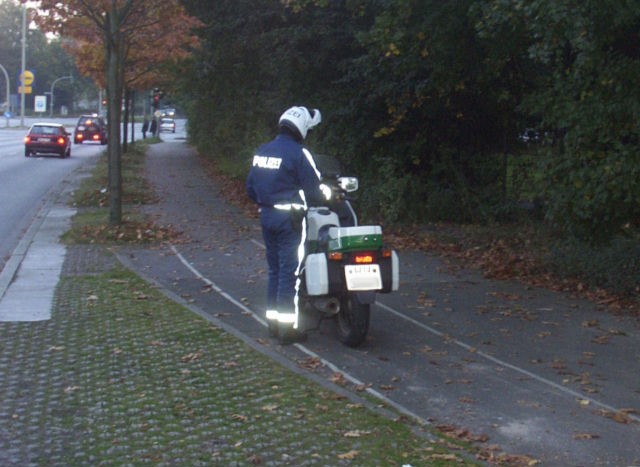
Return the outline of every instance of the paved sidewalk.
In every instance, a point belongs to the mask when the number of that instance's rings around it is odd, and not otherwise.
[[[37,219],[33,236],[27,233],[0,275],[0,321],[37,321],[50,319],[54,291],[59,279],[66,252],[66,248],[60,243],[59,238],[70,226],[70,219],[76,211],[61,204],[52,208],[46,205],[41,215],[47,215],[42,219]]]

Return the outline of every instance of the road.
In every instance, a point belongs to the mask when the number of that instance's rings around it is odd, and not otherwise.
[[[0,220],[0,270],[2,269],[23,234],[33,221],[35,216],[53,193],[61,188],[61,183],[68,179],[80,165],[96,157],[106,147],[97,145],[76,145],[72,146],[70,159],[62,159],[55,157],[39,157],[25,158],[23,138],[27,129],[17,127],[14,122],[14,127],[0,127]],[[77,119],[41,119],[63,123],[67,128],[71,132]],[[36,119],[26,118],[25,125],[33,123]]]
[[[14,118],[9,127],[0,126],[0,269],[1,271],[24,233],[32,223],[37,214],[51,196],[61,189],[66,182],[82,164],[93,162],[107,148],[96,143],[73,145],[71,151],[71,157],[67,159],[45,156],[25,158],[23,138],[28,128],[21,128]],[[73,131],[78,118],[25,118],[26,127],[37,121],[52,121],[64,124],[69,132]],[[184,138],[185,124],[184,120],[177,120],[177,130],[175,134],[162,133],[163,138],[170,141],[177,137]],[[141,124],[136,124],[136,139],[141,137]]]
[[[305,343],[282,347],[267,337],[263,319],[266,284],[265,261],[259,226],[226,202],[220,191],[205,174],[188,145],[178,141],[152,146],[147,171],[162,201],[148,209],[161,222],[182,230],[189,241],[163,247],[126,252],[133,267],[204,313],[208,313],[265,346],[326,377],[347,382],[411,416],[480,443],[486,451],[497,455],[500,451],[525,456],[549,466],[640,466],[640,375],[640,331],[637,320],[613,315],[590,302],[512,282],[486,280],[479,272],[451,268],[438,257],[414,251],[401,251],[401,289],[397,294],[381,295],[373,309],[370,336],[361,348],[351,349],[338,344],[331,320],[320,323]]]

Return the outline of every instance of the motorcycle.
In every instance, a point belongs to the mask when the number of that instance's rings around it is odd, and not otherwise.
[[[357,347],[364,342],[369,331],[371,307],[378,293],[388,293],[399,290],[399,259],[395,251],[384,246],[381,225],[360,225],[348,195],[359,189],[358,178],[341,176],[337,174],[327,175],[323,173],[323,183],[331,189],[332,195],[326,206],[309,207],[306,213],[306,235],[304,259],[300,274],[299,309],[308,316],[311,310],[320,313],[321,319],[328,317],[335,318],[338,338],[344,344],[350,347]]]

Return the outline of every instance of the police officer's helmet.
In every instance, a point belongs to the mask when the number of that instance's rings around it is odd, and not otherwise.
[[[300,137],[300,140],[304,140],[309,130],[321,122],[321,112],[317,109],[310,110],[302,106],[295,106],[286,110],[279,119],[279,126],[280,128],[284,127],[293,132]]]

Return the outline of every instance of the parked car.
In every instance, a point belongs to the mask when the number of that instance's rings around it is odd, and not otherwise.
[[[79,119],[76,126],[74,134],[74,144],[81,144],[85,142],[100,142],[101,145],[106,145],[108,141],[106,121],[95,113],[91,115],[82,115]]]
[[[172,118],[163,117],[160,121],[159,131],[161,132],[165,131],[175,133],[176,129],[176,124],[174,119]]]
[[[55,154],[62,158],[70,157],[71,153],[71,134],[67,132],[63,125],[56,123],[35,123],[29,129],[24,139],[25,143],[25,157],[29,157],[37,154]]]

